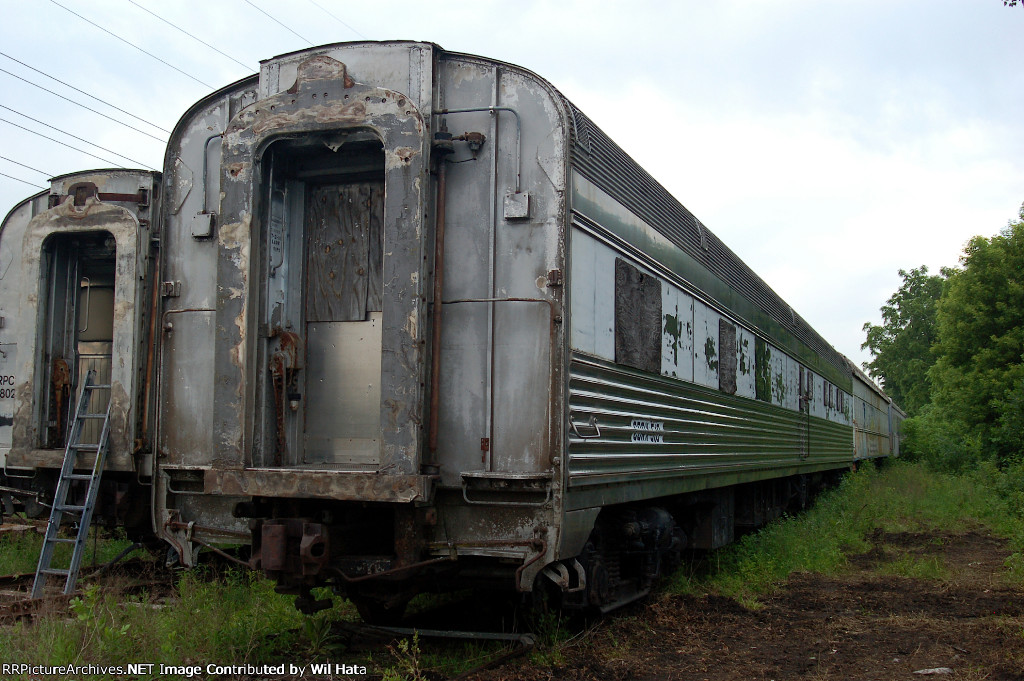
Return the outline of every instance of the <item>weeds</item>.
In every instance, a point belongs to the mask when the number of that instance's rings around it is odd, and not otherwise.
[[[387,647],[397,666],[382,669],[382,681],[424,681],[426,677],[422,664],[418,632],[414,632],[412,639],[401,639]]]
[[[757,594],[764,594],[796,572],[835,574],[847,566],[846,555],[867,550],[866,536],[876,529],[892,532],[922,531],[926,528],[954,533],[961,532],[965,526],[982,525],[1010,539],[1017,552],[1008,562],[1010,570],[1024,578],[1024,532],[1022,520],[1024,505],[1017,509],[1017,478],[991,467],[982,467],[971,475],[952,475],[935,472],[920,464],[894,463],[881,473],[870,466],[847,476],[837,488],[824,493],[807,513],[770,525],[713,554],[713,562],[694,565],[674,575],[667,590],[673,593],[699,593],[711,591],[736,598],[747,606],[757,607]],[[937,561],[905,559],[889,566],[890,574],[942,579],[946,569]]]
[[[936,556],[926,556],[922,557],[909,555],[905,555],[894,561],[880,566],[878,570],[881,574],[900,576],[919,579],[941,580],[948,578],[948,572],[940,558]]]

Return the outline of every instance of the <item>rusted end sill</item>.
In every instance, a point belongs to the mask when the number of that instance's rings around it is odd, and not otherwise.
[[[311,498],[347,501],[364,501],[406,503],[430,500],[433,489],[434,478],[426,475],[398,475],[320,470],[258,469],[215,469],[207,469],[204,474],[204,493],[215,495]]]

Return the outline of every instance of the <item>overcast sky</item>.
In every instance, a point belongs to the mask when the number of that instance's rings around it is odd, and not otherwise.
[[[40,70],[166,130],[202,95],[256,71],[260,60],[309,46],[348,40],[413,39],[519,64],[550,80],[735,251],[839,351],[862,363],[863,322],[880,322],[879,308],[899,285],[899,268],[953,266],[970,236],[995,234],[1017,215],[1024,194],[1024,7],[1005,8],[1001,0],[808,0],[631,2],[343,2],[335,0],[218,0],[163,2],[152,0],[0,0],[0,172],[36,186],[0,176],[0,216],[59,174],[98,167],[162,167],[163,143],[51,95],[9,74],[31,81],[164,140],[168,133],[87,97],[28,68]],[[150,11],[230,55],[225,57],[173,28]],[[13,123],[96,155],[89,156],[16,127]],[[187,75],[126,44],[103,29],[143,48]],[[108,150],[46,128],[49,124]]]

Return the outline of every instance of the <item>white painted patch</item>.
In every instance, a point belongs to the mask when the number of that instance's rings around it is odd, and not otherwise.
[[[719,325],[720,315],[699,301],[694,301],[694,315],[693,380],[698,384],[717,389],[719,388]]]
[[[693,382],[694,304],[693,297],[662,281],[662,355],[661,374]]]
[[[756,396],[755,375],[755,335],[741,326],[737,326],[736,346],[737,360],[736,382],[737,386],[736,395],[754,399]]]
[[[614,361],[614,270],[615,255],[612,250],[579,229],[572,229],[570,296],[571,294],[571,322],[570,337],[572,349]]]

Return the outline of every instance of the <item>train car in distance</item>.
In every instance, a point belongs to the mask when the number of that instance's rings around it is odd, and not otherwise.
[[[64,457],[69,427],[85,375],[94,370],[97,381],[111,386],[96,398],[95,409],[110,413],[110,455],[106,458],[99,513],[139,534],[151,534],[148,491],[139,481],[152,475],[151,416],[155,364],[150,356],[157,302],[154,293],[156,242],[160,202],[160,173],[146,171],[113,169],[69,174],[52,179],[50,189],[25,200],[10,211],[0,225],[0,461],[9,490],[33,491],[42,499],[51,500]],[[28,496],[25,509],[32,515],[43,515],[47,508]],[[85,425],[86,437],[96,437],[100,422]],[[86,454],[79,463],[90,465]]]

